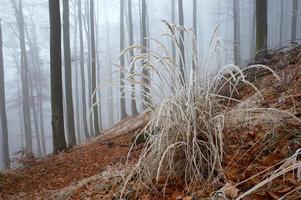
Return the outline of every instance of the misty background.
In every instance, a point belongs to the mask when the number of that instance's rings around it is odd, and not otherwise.
[[[51,121],[50,88],[49,15],[48,0],[22,0],[25,27],[26,49],[28,56],[29,68],[31,72],[30,87],[34,88],[33,93],[34,104],[42,101],[42,116],[38,114],[37,119],[39,125],[38,131],[36,131],[33,117],[31,118],[33,151],[39,157],[52,153],[52,136]],[[12,0],[0,0],[0,17],[2,22],[5,78],[6,100],[10,157],[12,158],[14,153],[25,147],[25,141],[23,121],[21,82],[20,77],[20,59],[21,53],[16,13],[13,5]],[[197,0],[197,45],[199,60],[206,59],[210,50],[210,42],[213,37],[221,40],[222,54],[216,58],[221,66],[234,63],[234,10],[233,0]],[[119,80],[119,74],[118,59],[120,55],[120,0],[98,0],[94,3],[96,31],[97,79],[98,84]],[[291,22],[293,14],[293,0],[268,0],[268,50],[276,49],[291,45]],[[73,97],[75,125],[78,143],[84,142],[85,138],[82,125],[82,102],[78,96],[82,95],[80,87],[80,63],[78,31],[78,0],[69,0],[70,10],[70,33],[72,68]],[[171,44],[169,40],[161,36],[169,30],[162,21],[172,22],[172,1],[175,1],[175,24],[178,24],[177,0],[147,0],[147,17],[149,38],[159,39],[167,48],[171,49]],[[254,0],[240,0],[239,10],[240,34],[239,43],[241,47],[240,52],[240,59],[242,67],[252,62],[254,56],[255,40],[254,36],[255,28],[255,13]],[[119,86],[115,84],[111,87],[105,87],[97,92],[101,100],[102,131],[109,128],[120,121],[120,97]],[[88,79],[89,53],[89,0],[82,0],[82,11],[86,82],[88,88]],[[140,26],[141,12],[141,0],[132,0],[132,9],[134,44],[141,44],[141,30]],[[189,28],[193,27],[193,0],[184,0],[183,4],[184,16],[184,27]],[[125,3],[125,47],[129,46],[129,21],[127,3]],[[301,36],[300,17],[301,1],[298,5],[296,41],[300,41]],[[36,40],[37,54],[31,56],[29,40]],[[126,97],[127,114],[131,115],[129,92],[126,92]],[[87,89],[86,97],[87,111],[92,107],[89,101],[91,97]],[[38,151],[38,145],[44,138],[45,144],[45,150]],[[139,113],[143,110],[141,101],[137,100],[137,106]],[[127,55],[125,61],[125,68],[129,67],[129,58]],[[156,44],[150,42],[150,49],[157,49]],[[33,59],[38,57],[38,69],[35,65]],[[91,129],[91,117],[88,117],[88,128]],[[0,168],[4,167],[2,161],[2,151],[0,157]],[[0,144],[2,145],[2,137],[0,137]],[[37,113],[41,113],[38,106]],[[44,129],[42,134],[41,123]],[[38,133],[40,138],[36,138]]]

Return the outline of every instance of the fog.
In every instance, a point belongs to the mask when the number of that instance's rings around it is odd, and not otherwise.
[[[40,136],[42,131],[40,126],[42,122],[45,136],[38,141],[45,139],[46,151],[39,155],[38,151],[37,134],[34,122],[33,112],[31,109],[32,149],[36,155],[41,157],[53,152],[51,120],[50,77],[50,32],[48,0],[22,0],[25,26],[26,50],[31,75],[34,104],[38,102],[38,92],[41,88],[43,117],[38,115],[39,131]],[[5,73],[6,108],[8,123],[8,136],[10,159],[14,157],[14,153],[25,147],[25,133],[23,121],[24,114],[22,108],[22,82],[20,78],[21,59],[20,38],[15,10],[13,5],[15,1],[19,6],[19,1],[11,0],[0,0],[0,16],[2,24],[3,38],[4,69]],[[211,41],[213,39],[220,41],[220,54],[214,58],[216,63],[220,63],[213,69],[200,66],[212,72],[225,65],[234,63],[234,37],[233,0],[197,0],[197,42],[198,57],[201,61],[207,59],[213,49]],[[95,0],[95,12],[97,71],[97,83],[118,82],[119,78],[120,34],[120,0]],[[78,0],[69,0],[70,36],[72,68],[73,100],[75,126],[78,144],[85,141],[82,123],[82,101],[77,97],[82,95],[80,80],[80,58],[78,22]],[[291,25],[293,5],[292,0],[268,0],[268,49],[273,50],[291,45]],[[255,54],[254,24],[255,24],[254,0],[240,0],[239,16],[240,28],[240,59],[242,67],[246,66],[253,61]],[[170,30],[162,20],[172,21],[172,0],[147,0],[147,17],[149,38],[160,40],[171,52],[171,41],[162,35]],[[109,128],[121,120],[119,84],[114,84],[97,91],[101,101],[102,131]],[[91,108],[88,77],[89,55],[89,48],[88,44],[89,30],[88,0],[82,0],[84,52],[84,63],[85,61],[87,112]],[[141,44],[141,32],[140,21],[141,11],[140,0],[132,0],[133,33],[134,44]],[[193,28],[193,0],[184,0],[183,4],[184,16],[184,27]],[[129,23],[127,3],[125,3],[125,47],[129,46]],[[126,90],[126,107],[128,115],[132,115],[131,108],[130,93]],[[38,54],[31,56],[30,41],[36,39]],[[298,12],[296,40],[299,41],[301,37],[300,17]],[[175,24],[179,24],[177,1],[175,0]],[[35,68],[33,60],[38,55],[40,69]],[[150,49],[158,49],[157,43],[149,41]],[[143,112],[142,103],[138,98],[137,107],[139,112]],[[127,54],[125,61],[125,69],[129,68],[130,59]],[[89,112],[88,125],[90,131],[93,118]],[[1,146],[0,161],[0,166],[3,170],[2,155],[2,148]],[[2,146],[2,129],[0,128],[1,134],[0,143]],[[301,10],[301,0],[297,9]],[[64,69],[64,61],[62,61],[62,69]],[[61,21],[62,17],[62,4],[61,6]],[[112,91],[112,98],[109,97]]]

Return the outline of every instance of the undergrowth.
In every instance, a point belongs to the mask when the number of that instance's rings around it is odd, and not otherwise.
[[[166,187],[175,177],[180,177],[187,188],[193,192],[200,184],[204,188],[217,186],[224,178],[223,160],[224,150],[223,132],[224,128],[238,127],[247,124],[259,124],[272,129],[287,118],[291,118],[301,123],[299,119],[289,112],[272,108],[261,107],[235,98],[238,85],[246,85],[254,89],[260,98],[264,99],[260,92],[253,84],[246,80],[245,71],[254,68],[262,68],[271,72],[277,80],[281,80],[277,74],[267,66],[261,65],[253,65],[242,69],[238,66],[229,65],[219,68],[217,65],[219,57],[215,55],[221,55],[224,51],[221,40],[217,38],[211,40],[208,55],[202,61],[198,56],[195,39],[192,30],[169,24],[165,22],[170,32],[163,35],[168,38],[176,45],[177,58],[171,56],[167,48],[158,40],[150,39],[156,50],[148,49],[132,58],[128,71],[134,72],[127,75],[125,82],[138,85],[149,88],[148,95],[152,97],[152,103],[144,102],[143,98],[139,100],[152,110],[149,122],[140,134],[147,135],[147,140],[137,163],[125,179],[120,198],[122,199],[127,192],[127,185],[135,179],[146,188],[152,191],[158,191],[158,182],[163,183]],[[282,167],[268,174],[265,180],[237,198],[240,199],[277,177],[300,167],[300,162],[296,159],[298,152],[282,163]],[[124,54],[133,49],[140,50],[146,47],[132,46],[124,50]],[[223,188],[212,194],[212,196],[224,194],[227,189]],[[180,54],[180,42],[184,43],[185,55]],[[228,101],[235,102],[241,106],[229,107]],[[152,76],[146,76],[140,72],[147,69]],[[181,37],[181,32],[185,32],[185,39]],[[132,87],[125,87],[125,90],[131,91]],[[146,85],[142,78],[148,80]],[[134,64],[136,69],[131,69]],[[185,67],[180,69],[181,64]],[[139,92],[143,94],[144,90]]]

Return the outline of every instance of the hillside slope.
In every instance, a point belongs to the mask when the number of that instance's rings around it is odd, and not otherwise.
[[[41,160],[35,162],[29,167],[8,172],[0,180],[0,197],[4,199],[114,199],[114,195],[117,194],[127,173],[126,169],[137,161],[142,144],[132,150],[130,162],[124,166],[131,143],[131,139],[136,132],[142,129],[147,122],[148,112],[135,117],[127,118],[109,130],[105,131],[103,135],[79,146],[56,155],[51,155]],[[242,193],[257,185],[267,178],[267,174],[280,167],[279,162],[292,156],[301,146],[301,124],[290,118],[286,118],[284,123],[273,130],[267,130],[259,123],[251,128],[224,128],[225,157],[223,164],[224,176],[215,188],[203,188],[201,184],[196,192],[192,192],[187,189],[180,177],[168,186],[158,184],[158,192],[146,190],[134,181],[129,184],[127,199],[192,199],[192,197],[208,196],[218,189],[230,185],[232,189],[225,194],[228,199],[235,199]],[[235,98],[243,100],[251,104],[267,108],[276,108],[290,112],[296,117],[301,118],[301,48],[297,47],[289,52],[273,52],[266,60],[265,64],[272,68],[280,77],[280,81],[276,80],[271,73],[262,69],[247,71],[247,77],[258,89],[265,99],[260,98],[258,92],[250,87],[241,86],[235,94]],[[301,199],[301,180],[296,171],[291,170],[285,175],[271,181],[243,199],[257,200],[276,199],[286,194],[286,199]],[[228,101],[229,108],[242,106],[238,102]],[[165,189],[164,198],[161,190]],[[300,159],[298,155],[296,162]]]

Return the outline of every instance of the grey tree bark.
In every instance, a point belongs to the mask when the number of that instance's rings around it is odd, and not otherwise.
[[[151,104],[150,89],[150,73],[146,66],[148,64],[144,61],[142,64],[143,68],[142,69],[142,76],[143,74],[142,81],[142,101],[143,99],[142,105],[144,110]],[[147,36],[147,9],[146,0],[142,0],[141,13],[141,39],[142,41],[141,42],[143,47],[141,51],[142,54],[147,54],[148,43],[146,38]]]
[[[175,14],[176,10],[175,5],[175,0],[171,0],[171,23],[174,24],[175,24],[176,19]],[[176,49],[174,41],[172,41],[171,43],[172,47],[171,45],[172,51],[172,56],[175,61],[176,59]]]
[[[125,79],[124,68],[125,60],[124,55],[121,55],[120,58],[120,105],[121,119],[125,118],[127,115],[126,109],[125,94]],[[120,0],[120,52],[124,50],[124,0]]]
[[[297,25],[298,8],[298,0],[293,0],[292,13],[293,11],[292,16],[291,32],[291,41],[294,42],[296,41]]]
[[[234,61],[235,65],[240,66],[241,64],[241,51],[240,34],[240,4],[239,0],[234,0],[233,3],[233,13],[234,31]]]
[[[79,84],[79,69],[80,65],[78,65],[77,58],[77,52],[78,47],[77,43],[78,37],[78,29],[77,6],[77,2],[75,2],[74,9],[74,19],[75,27],[73,45],[73,60],[75,63],[75,70],[74,74],[75,80],[74,78],[75,83],[75,87],[74,90],[75,96],[74,98],[76,99],[75,103],[76,127],[77,144],[79,144],[81,141],[81,129],[80,110],[80,100],[79,89],[80,91]]]
[[[257,62],[261,60],[267,53],[267,33],[268,29],[267,22],[267,0],[256,0],[256,54],[255,59]]]
[[[284,42],[283,41],[283,25],[284,11],[284,0],[281,0],[281,4],[280,7],[281,11],[280,18],[280,22],[279,33],[280,43]]]
[[[180,30],[179,45],[180,52],[179,59],[179,64],[181,75],[181,81],[184,86],[185,83],[185,74],[184,70],[185,64],[185,58],[184,41],[184,31],[182,30]],[[182,27],[184,27],[184,23],[183,6],[183,0],[178,0],[178,4],[179,20],[179,25]]]
[[[87,122],[86,96],[86,92],[85,75],[85,71],[84,66],[85,68],[84,59],[84,53],[83,34],[83,28],[82,15],[82,11],[81,0],[78,0],[78,13],[79,27],[79,31],[80,57],[80,65],[81,83],[81,88],[82,106],[82,114],[83,128],[84,134],[86,139],[89,138],[89,132]]]
[[[131,82],[131,111],[133,116],[137,115],[138,113],[136,99],[135,79],[134,75],[133,77],[135,68],[134,64],[133,64],[130,71],[131,76],[133,76]],[[129,46],[134,45],[134,38],[133,27],[132,10],[132,0],[128,0],[128,11],[129,29],[128,27],[129,35]],[[134,50],[132,48],[129,53],[130,53],[130,62],[132,62],[134,54]]]
[[[85,21],[84,19],[85,25],[85,29],[87,44],[87,85],[88,85],[87,98],[88,109],[91,109],[92,105],[92,81],[91,56],[91,33],[90,14],[90,7],[89,2],[91,1],[85,1]],[[93,118],[93,114],[90,114],[88,118],[88,122],[91,136],[94,135]]]
[[[32,133],[31,125],[30,104],[29,86],[28,79],[28,73],[29,73],[27,57],[26,53],[25,38],[25,26],[23,14],[23,9],[22,2],[23,1],[19,0],[18,6],[16,1],[15,0],[11,0],[12,3],[15,11],[15,14],[17,21],[19,32],[19,37],[21,53],[21,72],[22,92],[23,96],[22,101],[23,119],[25,134],[25,138],[26,148],[28,151],[32,151]]]
[[[65,91],[66,105],[66,109],[67,117],[66,115],[67,122],[67,126],[68,134],[67,132],[68,140],[68,146],[71,147],[76,145],[76,140],[74,124],[74,111],[73,102],[72,81],[72,73],[71,60],[70,39],[70,35],[69,8],[69,1],[64,0],[66,1],[63,1],[63,35],[64,53],[65,71],[64,69],[65,75]]]
[[[51,99],[52,121],[53,147],[54,152],[58,152],[66,148],[66,144],[64,132],[64,125],[63,106],[62,81],[61,44],[61,33],[60,10],[60,0],[49,0],[49,8],[50,30],[50,61],[51,71],[50,69],[51,77]]]
[[[10,167],[9,149],[8,132],[7,118],[6,111],[6,97],[5,93],[4,70],[3,51],[3,45],[2,30],[1,19],[0,21],[0,110],[1,126],[2,136],[2,151],[3,161],[5,169],[11,168]]]
[[[96,74],[96,56],[95,37],[95,32],[94,13],[94,0],[90,0],[90,21],[91,31],[90,29],[91,35],[91,63],[92,77],[91,82],[92,80],[91,86],[92,84],[92,90],[94,94],[96,87],[97,72]],[[93,110],[94,129],[95,133],[94,135],[96,136],[100,134],[100,128],[98,122],[98,116],[99,118],[98,111],[98,104],[96,104],[97,100],[97,93],[95,93],[92,98]]]

